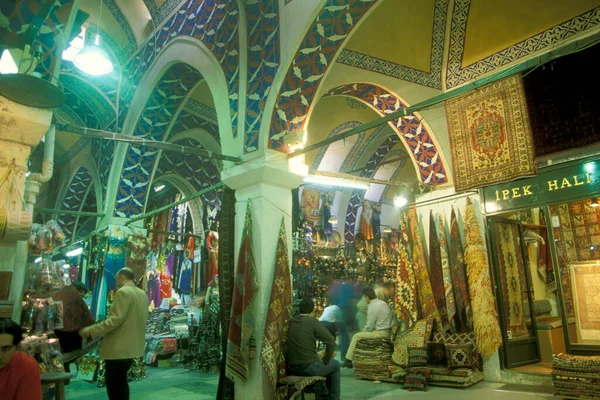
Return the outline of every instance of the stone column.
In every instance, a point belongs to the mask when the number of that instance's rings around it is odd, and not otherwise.
[[[254,358],[250,361],[248,382],[235,382],[235,397],[241,400],[268,399],[272,397],[269,381],[260,363],[260,350],[262,346],[276,258],[277,241],[282,218],[284,219],[287,232],[288,252],[290,261],[292,248],[291,235],[292,190],[300,185],[307,172],[307,167],[302,164],[290,163],[284,155],[270,151],[265,155],[222,172],[222,179],[225,184],[236,191],[236,204],[235,247],[239,250],[247,204],[250,203],[251,207],[253,236],[252,241],[256,267],[257,280],[259,285],[258,291],[254,293],[256,350]],[[238,254],[236,250],[236,264]]]

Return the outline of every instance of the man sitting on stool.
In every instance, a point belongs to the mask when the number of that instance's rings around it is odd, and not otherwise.
[[[387,303],[378,299],[373,288],[370,287],[363,290],[363,295],[368,303],[367,316],[367,320],[363,331],[355,334],[352,339],[350,346],[346,355],[346,359],[344,363],[344,367],[352,368],[352,361],[357,343],[361,340],[370,339],[389,338],[391,333],[391,329],[394,323],[393,313]]]
[[[314,302],[309,298],[304,298],[299,305],[300,314],[293,317],[290,323],[287,345],[288,357],[288,374],[302,376],[320,376],[326,378],[326,383],[329,394],[329,399],[340,400],[340,363],[333,358],[336,342],[333,336],[322,323],[313,316]],[[322,361],[317,352],[317,339],[325,344],[326,348]]]

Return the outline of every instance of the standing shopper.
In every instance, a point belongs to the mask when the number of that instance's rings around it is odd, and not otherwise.
[[[127,380],[127,373],[135,358],[143,356],[145,344],[145,330],[148,313],[149,303],[147,294],[135,285],[133,271],[127,268],[123,268],[117,273],[116,278],[118,289],[107,319],[95,325],[82,329],[79,334],[85,338],[96,338],[104,335],[100,350],[100,357],[105,360],[106,370],[105,380],[109,400],[129,400],[129,388]]]

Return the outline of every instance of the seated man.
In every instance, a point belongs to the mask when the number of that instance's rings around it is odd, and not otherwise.
[[[304,298],[299,306],[300,314],[294,317],[290,323],[287,345],[287,351],[288,373],[292,375],[305,376],[320,376],[325,377],[329,395],[328,399],[339,400],[340,396],[340,364],[337,360],[332,359],[336,342],[333,336],[322,323],[313,316],[314,304],[312,299]],[[326,345],[325,355],[321,361],[317,352],[317,339]]]
[[[392,311],[387,303],[377,298],[374,289],[369,287],[363,290],[364,297],[368,303],[367,316],[367,320],[362,332],[356,333],[353,337],[348,350],[344,364],[345,367],[352,368],[352,361],[357,343],[361,340],[368,339],[389,338],[391,333],[391,329],[394,323],[394,319]]]
[[[42,400],[42,395],[39,366],[35,359],[24,353],[16,351],[18,345],[22,339],[22,331],[19,325],[7,318],[2,318],[0,321],[0,398],[3,400]]]

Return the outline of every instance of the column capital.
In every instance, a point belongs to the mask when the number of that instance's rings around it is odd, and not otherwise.
[[[242,190],[260,184],[267,184],[288,189],[294,189],[300,186],[303,181],[304,177],[308,175],[308,166],[304,164],[301,159],[288,159],[286,155],[276,151],[268,150],[265,154],[248,160],[243,163],[222,171],[221,178],[226,185],[235,190]]]

